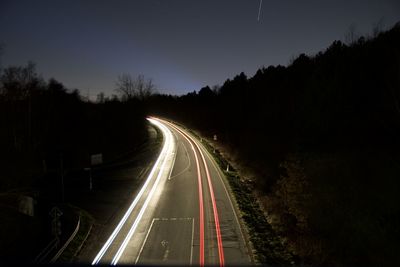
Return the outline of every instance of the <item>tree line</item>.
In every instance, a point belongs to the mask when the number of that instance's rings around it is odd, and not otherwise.
[[[98,102],[92,102],[82,97],[77,89],[73,90],[68,89],[61,83],[53,78],[46,81],[37,73],[35,64],[30,62],[24,66],[11,66],[1,70],[0,79],[0,150],[1,172],[0,189],[5,190],[21,187],[35,186],[39,178],[49,172],[57,173],[60,168],[61,159],[65,169],[74,170],[90,166],[90,155],[102,153],[105,161],[109,161],[122,154],[135,148],[146,140],[147,134],[145,115],[142,101],[153,87],[151,83],[146,83],[134,98],[121,93],[118,97],[109,98],[98,96]],[[144,77],[139,75],[136,86],[143,82]],[[136,90],[132,84],[132,93]]]
[[[400,238],[400,205],[397,197],[400,193],[400,82],[400,25],[396,24],[391,30],[374,34],[372,38],[359,37],[348,44],[335,40],[327,49],[312,56],[301,54],[287,66],[270,66],[259,69],[253,77],[247,77],[243,72],[225,81],[222,86],[212,88],[208,86],[182,96],[155,95],[148,101],[154,114],[174,119],[200,132],[211,139],[215,133],[218,137],[217,144],[247,173],[255,179],[254,190],[258,192],[273,228],[287,241],[287,246],[307,264],[388,265],[399,262],[396,253],[400,248],[395,240]]]
[[[206,87],[182,96],[163,95],[155,92],[154,83],[140,75],[134,78],[128,74],[119,75],[116,87],[119,97],[106,98],[104,94],[99,94],[96,102],[87,101],[75,90],[71,90],[55,79],[45,80],[38,75],[34,63],[2,69],[0,75],[0,161],[2,165],[0,185],[1,190],[32,185],[43,173],[59,168],[60,156],[68,169],[87,167],[91,154],[103,153],[106,161],[143,143],[147,137],[145,116],[156,115],[176,120],[208,137],[218,136],[217,145],[226,152],[237,165],[255,180],[254,190],[259,196],[272,226],[285,241],[287,246],[307,264],[390,265],[398,262],[400,218],[399,190],[400,158],[400,24],[389,30],[378,33],[372,38],[360,37],[348,45],[336,40],[325,50],[312,56],[301,54],[287,66],[272,66],[260,68],[252,78],[243,73],[225,81],[222,86]]]

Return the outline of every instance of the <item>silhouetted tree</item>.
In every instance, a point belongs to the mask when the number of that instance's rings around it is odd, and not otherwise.
[[[2,58],[4,51],[4,47],[5,47],[3,43],[0,43],[0,74],[1,74],[3,66],[2,65]]]
[[[151,79],[145,80],[143,75],[138,75],[136,79],[134,79],[128,74],[123,74],[119,76],[116,84],[117,87],[116,90],[120,95],[121,99],[126,100],[132,99],[136,97],[141,100],[145,99],[152,95],[155,91],[155,87]]]
[[[135,83],[131,76],[128,74],[121,74],[123,75],[119,75],[116,84],[117,87],[116,90],[119,94],[121,98],[121,99],[126,100],[133,98],[136,94],[136,88]]]
[[[136,95],[140,100],[144,100],[148,98],[150,96],[155,93],[155,86],[153,83],[152,79],[148,79],[146,82],[143,75],[139,75],[136,80],[136,85],[137,91]]]
[[[32,62],[28,62],[27,66],[21,67],[9,67],[4,69],[3,73],[1,77],[1,81],[3,90],[3,95],[8,99],[13,101],[26,99],[30,96],[32,91],[40,81],[40,79],[37,74],[35,70],[35,64]]]
[[[373,24],[372,37],[375,38],[383,31],[384,25],[384,21],[383,17],[381,18],[380,18],[377,22]]]
[[[101,92],[97,95],[96,100],[96,102],[99,103],[104,103],[106,100],[105,94],[102,92]]]
[[[324,51],[312,56],[301,54],[287,66],[272,66],[260,68],[253,77],[248,78],[243,72],[228,80],[217,90],[211,90],[208,86],[182,96],[173,98],[159,95],[150,99],[151,110],[163,116],[171,118],[199,131],[210,138],[217,132],[219,145],[248,173],[255,174],[257,193],[267,198],[265,206],[276,231],[287,240],[288,247],[294,248],[306,265],[332,265],[338,264],[359,266],[374,265],[391,266],[399,263],[396,252],[400,249],[392,235],[398,236],[400,207],[396,198],[399,194],[400,130],[400,22],[390,30],[378,34],[372,39],[357,36],[353,24],[346,35],[346,44],[336,40]]]
[[[354,23],[350,25],[346,34],[345,35],[345,40],[348,45],[351,45],[358,40],[359,36],[356,29],[356,25]]]

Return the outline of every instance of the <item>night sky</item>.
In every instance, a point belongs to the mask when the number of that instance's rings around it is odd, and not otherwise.
[[[335,40],[343,40],[351,25],[355,26],[356,32],[361,35],[371,34],[373,25],[383,20],[383,29],[387,29],[400,20],[400,0],[336,0],[332,1],[264,0],[259,21],[257,19],[260,0],[188,1],[156,0],[106,1],[63,1],[59,0],[39,1],[0,0],[0,43],[5,44],[1,61],[2,67],[26,64],[30,59],[36,63],[38,71],[46,79],[53,77],[65,84],[69,88],[79,88],[85,97],[89,92],[92,99],[100,90],[109,95],[113,93],[118,74],[129,73],[135,76],[142,73],[147,78],[152,78],[160,93],[182,94],[209,85],[223,84],[225,80],[243,71],[251,77],[259,67],[279,64],[287,65],[293,57],[303,52],[311,55],[326,48]]]

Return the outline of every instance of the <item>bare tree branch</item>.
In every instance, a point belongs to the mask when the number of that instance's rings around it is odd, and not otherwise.
[[[348,45],[352,45],[353,44],[358,40],[359,36],[359,35],[356,30],[356,26],[354,23],[350,25],[348,30],[346,34],[345,35],[345,41]]]
[[[143,100],[147,98],[152,95],[155,91],[155,87],[151,79],[145,80],[144,75],[138,75],[136,79],[133,79],[130,74],[123,74],[119,76],[116,84],[117,87],[116,90],[119,94],[122,100],[128,100],[133,98],[137,98]]]
[[[135,95],[135,84],[132,78],[129,74],[121,74],[123,75],[119,75],[116,84],[117,87],[116,90],[120,95],[123,100],[127,100],[133,98]]]

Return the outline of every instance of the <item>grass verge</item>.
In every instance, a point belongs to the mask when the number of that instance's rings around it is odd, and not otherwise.
[[[231,192],[232,192],[240,211],[240,215],[247,227],[249,238],[252,244],[254,257],[255,256],[256,263],[278,265],[292,265],[297,262],[296,257],[286,249],[283,240],[275,232],[272,228],[262,210],[260,205],[246,181],[240,177],[239,173],[232,166],[223,156],[220,151],[214,148],[205,138],[201,138],[197,133],[191,130],[187,129],[192,135],[202,142],[203,145],[213,157],[224,174],[231,188]],[[229,170],[226,169],[229,164]]]

